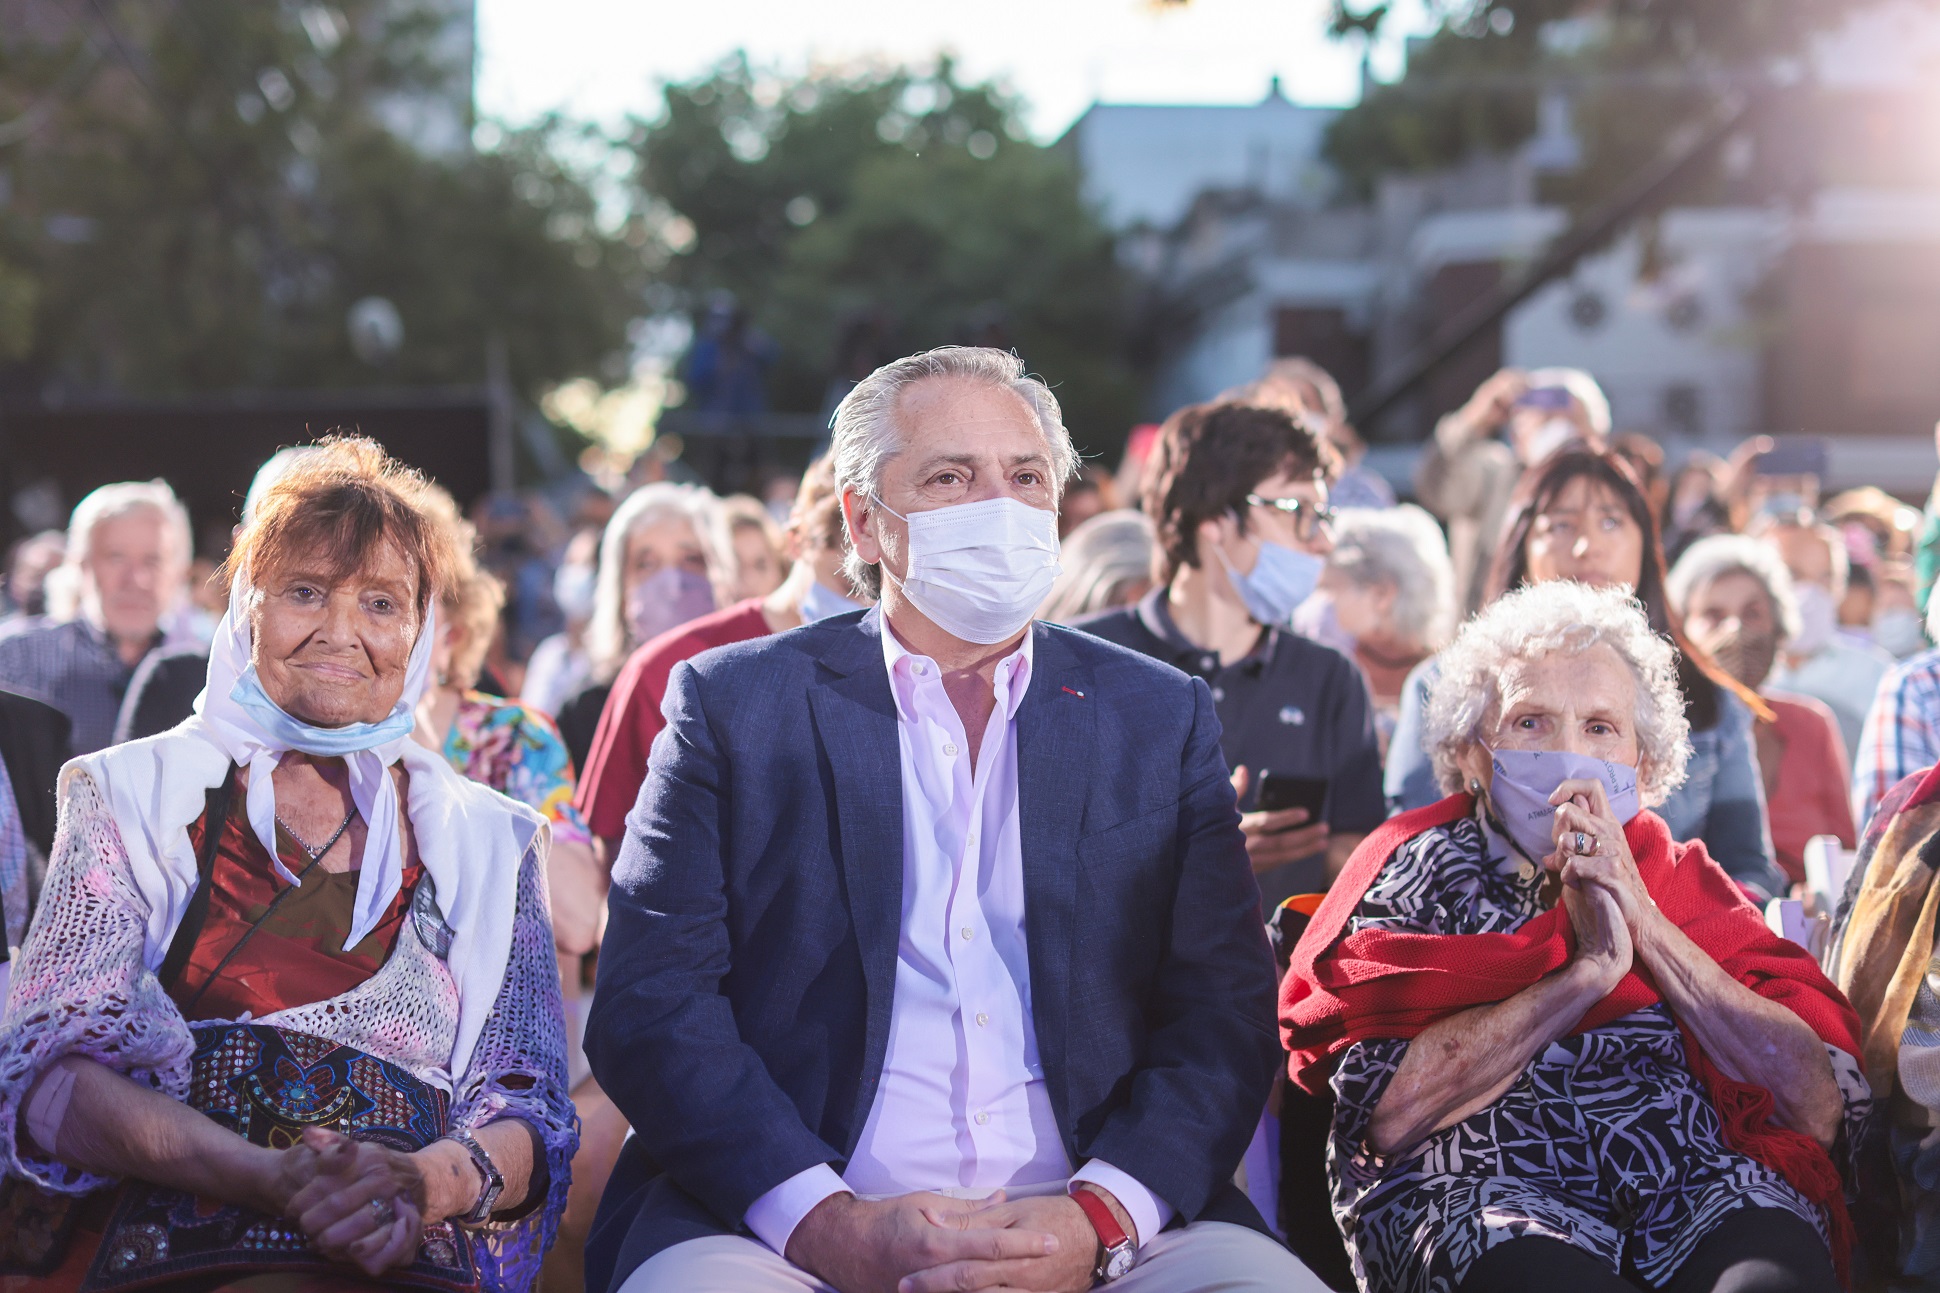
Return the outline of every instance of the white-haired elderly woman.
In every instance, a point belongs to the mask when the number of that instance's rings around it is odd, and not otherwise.
[[[330,1292],[383,1284],[529,1289],[564,1205],[577,1128],[566,1090],[563,1015],[545,890],[547,829],[538,813],[460,777],[441,756],[412,742],[415,709],[431,673],[439,593],[454,564],[450,534],[427,518],[427,485],[365,439],[328,440],[271,486],[235,543],[230,607],[217,633],[197,714],[169,732],[72,761],[62,772],[60,826],[41,903],[0,1020],[0,1272],[38,1276],[37,1289],[149,1287]]]
[[[1409,504],[1397,507],[1339,509],[1335,514],[1333,546],[1313,597],[1294,615],[1295,628],[1352,656],[1368,681],[1382,753],[1385,758],[1409,672],[1444,646],[1455,624],[1454,573],[1441,527],[1426,512]]]
[[[703,487],[659,481],[639,488],[622,501],[605,527],[599,547],[593,614],[585,634],[591,682],[561,707],[556,723],[577,768],[584,768],[614,679],[630,654],[653,639],[717,608],[717,590],[726,569],[715,543],[718,499]]]
[[[1469,623],[1446,651],[1428,715],[1435,767],[1449,798],[1392,820],[1364,841],[1301,938],[1283,987],[1281,1014],[1295,1084],[1336,1099],[1328,1157],[1335,1212],[1361,1287],[1407,1293],[1491,1290],[1834,1290],[1850,1248],[1843,1143],[1854,1143],[1872,1102],[1856,1061],[1857,1018],[1804,950],[1777,937],[1700,843],[1677,843],[1652,810],[1682,777],[1689,745],[1671,649],[1624,592],[1557,580],[1507,594]]]
[[[1833,835],[1848,849],[1855,846],[1855,825],[1846,791],[1849,772],[1846,751],[1833,711],[1818,699],[1766,689],[1779,653],[1799,632],[1800,616],[1789,572],[1773,546],[1744,536],[1719,534],[1700,539],[1689,547],[1666,577],[1666,596],[1691,642],[1762,701],[1767,712],[1755,715],[1754,735],[1776,859],[1794,885],[1804,879],[1804,847],[1816,835]]]

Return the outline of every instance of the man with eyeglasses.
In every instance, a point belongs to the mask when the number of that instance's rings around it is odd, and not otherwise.
[[[1148,467],[1143,506],[1158,532],[1162,584],[1136,605],[1088,620],[1078,627],[1173,665],[1208,682],[1223,727],[1222,748],[1243,813],[1241,824],[1267,913],[1290,895],[1323,891],[1359,842],[1385,816],[1381,763],[1367,687],[1354,665],[1341,653],[1292,632],[1292,610],[1313,591],[1332,544],[1327,492],[1339,460],[1316,428],[1282,410],[1223,402],[1181,409],[1162,428]],[[1316,817],[1304,806],[1260,811],[1261,782],[1267,774],[1321,805]]]

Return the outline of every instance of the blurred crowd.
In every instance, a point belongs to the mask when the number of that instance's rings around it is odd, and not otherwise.
[[[1723,459],[1700,451],[1673,465],[1648,437],[1617,433],[1595,377],[1575,369],[1503,370],[1440,420],[1409,481],[1373,472],[1336,383],[1314,362],[1285,358],[1249,385],[1134,431],[1118,464],[1084,463],[1060,501],[1061,568],[1038,616],[1134,649],[1206,682],[1220,721],[1222,749],[1266,921],[1307,912],[1384,821],[1442,800],[1428,710],[1452,640],[1465,622],[1518,591],[1563,580],[1624,593],[1675,653],[1675,686],[1690,728],[1686,774],[1658,810],[1677,842],[1701,842],[1741,891],[1819,953],[1865,827],[1902,781],[1940,761],[1940,655],[1926,608],[1940,558],[1940,483],[1924,510],[1869,487],[1826,495],[1823,443],[1754,438]],[[412,738],[463,775],[526,804],[551,823],[549,895],[569,1040],[567,1080],[582,1128],[551,1272],[567,1287],[627,1125],[590,1075],[577,1039],[604,926],[608,873],[642,789],[674,666],[703,652],[871,606],[877,592],[844,571],[850,540],[832,466],[821,460],[757,498],[659,479],[619,492],[488,494],[464,510],[434,488],[424,506],[461,555],[445,586]],[[163,481],[107,484],[75,505],[67,529],[28,536],[8,551],[0,603],[0,889],[8,948],[22,947],[55,851],[61,769],[69,760],[173,729],[197,708],[229,605],[228,552],[197,546],[186,511]],[[282,451],[259,472],[234,531],[313,453],[311,446]]]

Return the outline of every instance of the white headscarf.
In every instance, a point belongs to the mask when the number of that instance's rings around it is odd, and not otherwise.
[[[406,735],[347,756],[355,801],[369,828],[349,944],[354,946],[399,891],[403,877],[397,796],[389,765],[401,761],[410,778],[406,810],[441,916],[454,933],[447,961],[461,1002],[449,1074],[454,1080],[463,1074],[503,984],[510,957],[521,865],[546,823],[536,812],[459,775],[441,755],[417,744]],[[151,970],[160,967],[199,880],[188,829],[204,813],[207,791],[221,784],[231,762],[253,767],[247,804],[252,827],[275,859],[273,770],[291,745],[274,737],[235,696],[237,682],[249,667],[248,590],[239,587],[215,640],[206,690],[197,703],[198,713],[167,733],[105,749],[69,762],[61,778],[85,770],[101,788],[117,827],[137,889],[146,903],[144,961]],[[410,658],[401,706],[414,707],[426,684],[436,627],[429,617]],[[277,872],[292,879],[278,860]]]
[[[238,579],[213,641],[206,687],[194,704],[210,732],[238,767],[248,769],[247,818],[281,878],[293,885],[298,882],[277,853],[274,770],[283,755],[293,750],[345,758],[353,801],[368,830],[346,952],[361,942],[379,923],[402,885],[403,854],[396,783],[389,770],[409,741],[417,706],[429,680],[432,648],[438,633],[436,599],[432,600],[409,657],[403,691],[383,725],[402,735],[381,732],[368,748],[345,751],[330,729],[317,729],[275,709],[267,722],[238,698],[254,677],[248,609],[261,594]]]

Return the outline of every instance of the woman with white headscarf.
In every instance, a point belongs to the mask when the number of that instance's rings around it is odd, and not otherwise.
[[[544,889],[548,831],[539,815],[463,778],[410,736],[429,675],[439,591],[453,564],[449,535],[425,517],[424,482],[365,439],[332,439],[276,482],[239,535],[231,562],[232,594],[195,715],[170,732],[70,762],[61,778],[61,828],[41,906],[0,1021],[0,1213],[31,1189],[49,1206],[80,1195],[72,1242],[22,1251],[22,1234],[0,1234],[0,1269],[43,1276],[48,1287],[108,1288],[194,1278],[197,1287],[326,1290],[384,1284],[521,1290],[530,1286],[564,1201],[576,1131],[565,1082],[561,1005]]]

